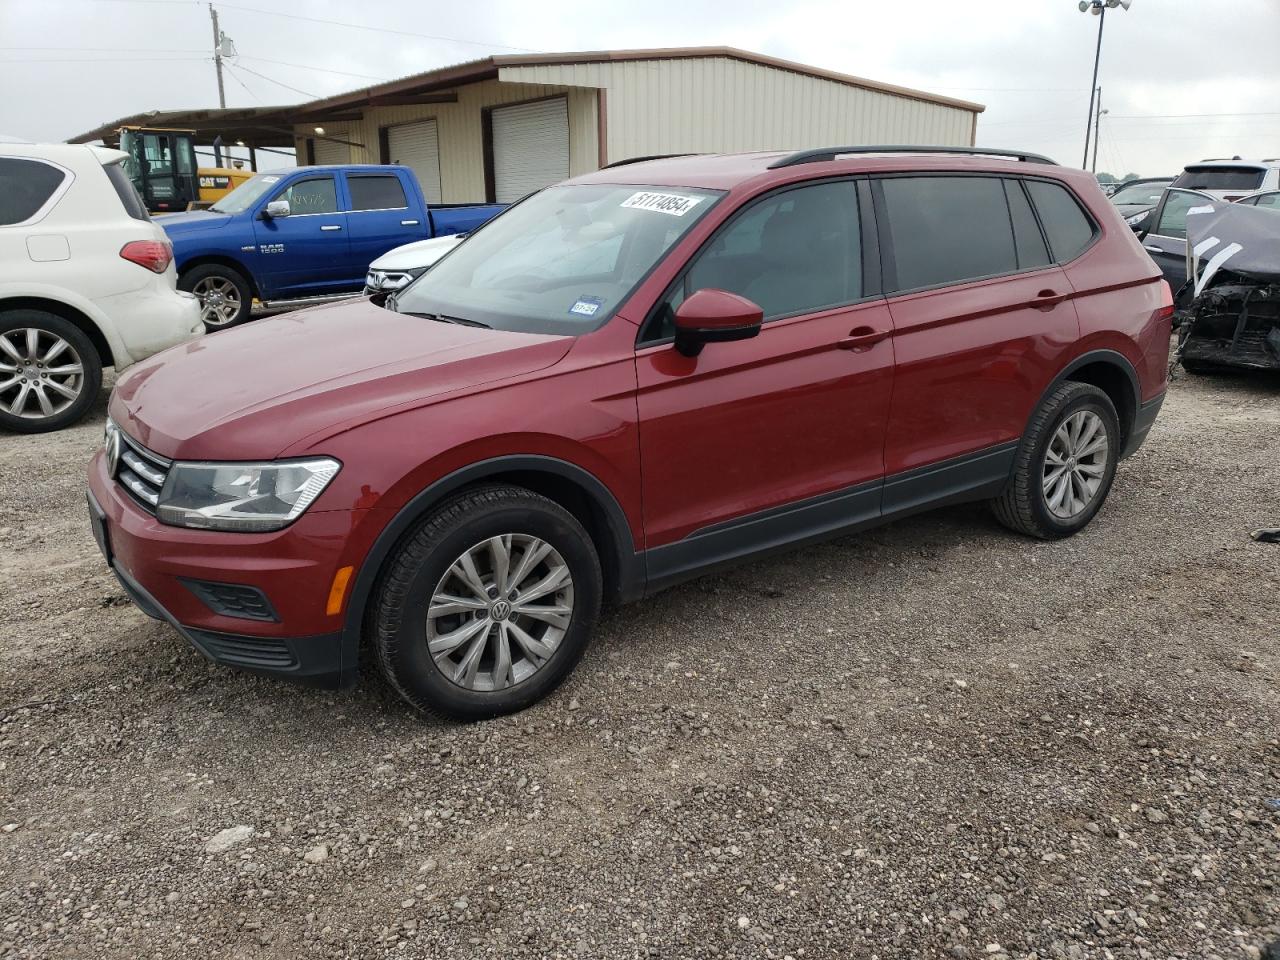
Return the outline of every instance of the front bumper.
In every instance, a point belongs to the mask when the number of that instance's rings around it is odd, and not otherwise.
[[[112,571],[141,612],[169,623],[205,656],[218,664],[334,689],[354,684],[358,674],[358,632],[344,630],[343,615],[326,615],[325,606],[334,573],[343,563],[342,550],[353,521],[349,511],[330,511],[304,516],[284,530],[271,534],[228,534],[166,526],[141,507],[109,476],[103,455],[97,453],[89,470],[88,505],[93,533]],[[269,601],[270,618],[247,617],[228,610],[215,610],[191,584],[195,582],[257,588]]]

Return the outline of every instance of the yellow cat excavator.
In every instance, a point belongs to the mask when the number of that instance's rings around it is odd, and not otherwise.
[[[125,165],[130,178],[151,213],[172,212],[207,206],[253,176],[252,171],[233,168],[202,168],[197,165],[195,146],[195,131],[129,126],[118,129],[120,149],[130,156]]]

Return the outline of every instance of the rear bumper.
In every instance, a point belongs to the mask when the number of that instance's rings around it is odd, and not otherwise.
[[[1166,395],[1163,393],[1140,405],[1136,413],[1133,426],[1121,455],[1122,459],[1133,455],[1141,447],[1152,427],[1159,413]]]
[[[161,280],[136,291],[97,300],[97,304],[114,324],[116,333],[128,356],[115,358],[117,371],[156,353],[194,338],[204,332],[199,301],[192,294],[175,290]]]

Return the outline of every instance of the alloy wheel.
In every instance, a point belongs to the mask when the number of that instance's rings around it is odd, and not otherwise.
[[[224,326],[230,323],[239,315],[241,308],[241,298],[240,291],[232,281],[224,277],[216,276],[208,276],[201,279],[194,284],[191,292],[201,301],[202,321],[211,326]]]
[[[1095,499],[1102,485],[1108,465],[1109,443],[1105,424],[1098,414],[1089,410],[1080,410],[1065,419],[1055,432],[1046,450],[1043,471],[1043,492],[1048,510],[1059,519],[1070,520],[1081,514]]]
[[[532,535],[507,534],[481,541],[456,558],[435,587],[427,614],[427,648],[436,666],[454,684],[472,691],[500,691],[527,679],[550,662],[569,628],[573,613],[573,579],[566,561],[552,545]]]
[[[65,339],[51,331],[28,326],[0,333],[0,407],[11,415],[32,420],[48,419],[61,413],[78,400],[85,385],[83,362],[74,347]]]

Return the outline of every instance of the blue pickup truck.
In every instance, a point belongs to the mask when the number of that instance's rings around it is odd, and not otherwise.
[[[269,303],[361,291],[369,263],[393,248],[413,241],[469,232],[504,209],[503,205],[428,205],[411,169],[395,165],[343,165],[304,167],[256,175],[207,209],[156,217],[173,244],[179,287],[195,294],[201,301],[204,321],[211,330],[250,318],[253,299]]]

